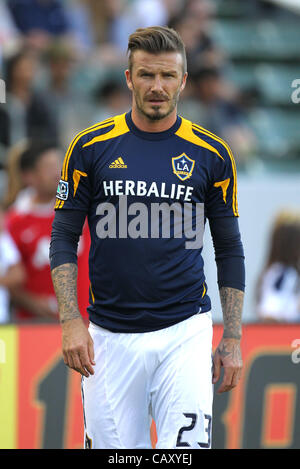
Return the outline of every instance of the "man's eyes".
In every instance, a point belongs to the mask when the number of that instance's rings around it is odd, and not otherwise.
[[[150,73],[143,72],[142,74],[141,72],[141,76],[144,77],[154,77],[154,75]],[[164,76],[162,77],[174,77],[174,74],[170,73],[166,73],[162,75]]]

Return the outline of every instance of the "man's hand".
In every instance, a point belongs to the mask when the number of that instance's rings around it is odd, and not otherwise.
[[[65,263],[51,270],[52,279],[59,307],[60,316],[60,320],[62,327],[62,349],[65,364],[78,372],[83,376],[88,377],[94,374],[94,350],[93,341],[86,326],[83,321],[78,307],[77,298],[77,265],[73,263]]]
[[[242,365],[242,361],[240,347],[240,340],[232,338],[222,338],[220,343],[215,352],[213,360],[214,365],[213,380],[213,385],[219,380],[221,372],[221,367],[224,366],[224,374],[222,383],[217,392],[221,393],[229,391],[235,387],[236,387],[241,377]]]
[[[95,365],[94,358],[94,350],[93,341],[83,320],[79,317],[74,319],[68,320],[62,324],[62,346],[64,361],[66,365],[75,370],[84,376],[87,377],[94,374],[93,366]]]

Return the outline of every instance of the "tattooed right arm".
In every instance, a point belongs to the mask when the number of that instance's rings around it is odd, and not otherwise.
[[[77,265],[73,263],[69,263],[58,266],[51,271],[52,279],[58,303],[59,309],[60,319],[61,325],[67,321],[75,319],[81,317],[78,306],[77,297]]]
[[[62,327],[62,350],[65,364],[71,368],[77,371],[84,376],[89,377],[90,374],[94,374],[93,366],[95,365],[94,358],[94,352],[93,341],[86,326],[83,321],[78,307],[77,296],[77,265],[73,263],[66,263],[52,269],[51,273],[54,287],[58,303],[60,316],[60,320]]]
[[[218,393],[229,391],[235,387],[236,387],[241,377],[242,365],[242,360],[240,346],[240,342],[242,331],[242,324],[241,320],[244,292],[235,288],[227,287],[222,287],[220,290],[220,296],[223,313],[224,323],[224,327],[223,336],[220,343],[217,348],[214,355],[214,368],[213,383],[216,383],[220,379],[221,367],[224,367],[224,373],[222,383],[218,390]]]

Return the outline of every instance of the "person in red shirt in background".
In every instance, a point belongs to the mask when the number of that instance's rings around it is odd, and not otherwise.
[[[7,213],[7,226],[19,250],[26,273],[26,278],[22,287],[12,291],[11,296],[16,309],[16,320],[22,320],[42,319],[58,320],[58,309],[50,273],[49,256],[49,249],[51,232],[54,215],[55,194],[60,177],[61,155],[60,151],[53,142],[35,141],[29,143],[19,156],[19,167],[25,188],[19,192],[15,201]],[[82,317],[87,318],[87,312],[89,288],[88,259],[90,240],[87,226],[84,227],[79,246],[78,269],[79,273],[78,286],[78,302]]]

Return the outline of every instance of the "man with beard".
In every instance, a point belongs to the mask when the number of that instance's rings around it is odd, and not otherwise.
[[[125,73],[127,85],[132,93],[132,109],[128,113],[113,117],[79,133],[71,144],[65,158],[58,190],[50,253],[52,277],[58,301],[63,339],[63,354],[66,365],[82,374],[82,391],[85,422],[85,444],[87,448],[151,448],[149,429],[150,416],[156,423],[158,439],[156,448],[211,448],[211,434],[213,383],[218,381],[222,365],[225,374],[218,391],[225,392],[235,387],[239,381],[242,364],[240,348],[244,276],[244,258],[237,220],[236,177],[235,163],[229,145],[208,131],[177,115],[177,102],[187,80],[185,47],[175,30],[164,27],[150,27],[136,30],[128,39],[129,66]],[[211,307],[203,270],[202,243],[187,242],[200,233],[203,240],[205,219],[209,220],[214,243],[224,321],[224,334],[211,363],[212,329]],[[91,236],[89,330],[85,328],[78,311],[76,285],[76,240],[87,215]]]

